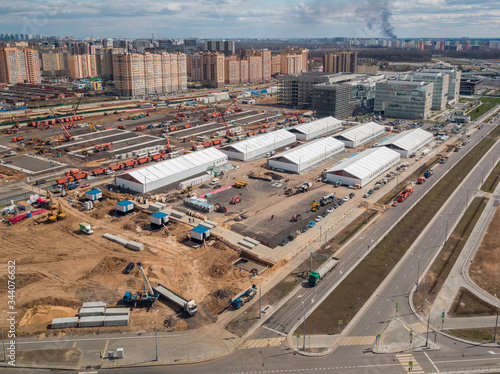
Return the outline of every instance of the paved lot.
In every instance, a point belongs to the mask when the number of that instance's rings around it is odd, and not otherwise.
[[[24,155],[16,156],[4,160],[3,166],[7,167],[26,173],[30,175],[36,175],[49,172],[55,172],[65,168],[67,164],[62,163],[43,158],[38,156]]]

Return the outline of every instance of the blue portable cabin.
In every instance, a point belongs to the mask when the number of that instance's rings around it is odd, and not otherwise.
[[[163,226],[163,224],[167,223],[169,219],[168,214],[163,212],[156,212],[150,216],[150,222],[152,226]]]
[[[93,190],[86,191],[85,196],[86,199],[89,200],[94,201],[98,200],[102,198],[102,191],[98,189],[91,189]]]
[[[117,202],[115,207],[116,211],[123,213],[127,213],[133,210],[135,206],[134,202],[126,200],[122,200],[124,201]]]
[[[204,226],[199,225],[191,229],[191,240],[198,243],[203,243],[210,235],[210,230],[209,228]]]

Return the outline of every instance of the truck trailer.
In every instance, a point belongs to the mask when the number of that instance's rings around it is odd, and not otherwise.
[[[161,296],[181,307],[181,308],[191,316],[196,315],[198,309],[196,304],[194,300],[189,301],[185,299],[171,290],[160,284],[155,285],[152,289]]]
[[[249,288],[238,295],[234,298],[230,300],[230,304],[233,308],[238,309],[240,308],[249,301],[252,300],[257,293],[257,286],[254,284]]]
[[[308,283],[312,286],[316,286],[328,272],[334,269],[339,260],[339,258],[333,257],[331,259],[326,262],[316,271],[311,271],[308,278]]]

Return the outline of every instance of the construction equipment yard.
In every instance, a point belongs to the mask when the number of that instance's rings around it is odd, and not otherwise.
[[[175,305],[161,297],[153,304],[159,310],[160,330],[191,329],[215,322],[223,312],[231,313],[230,299],[274,274],[296,254],[287,250],[286,243],[301,234],[303,244],[321,235],[324,224],[325,242],[327,228],[338,223],[361,205],[362,196],[372,185],[358,191],[344,204],[335,204],[354,191],[346,187],[325,183],[321,172],[339,161],[335,158],[301,175],[269,170],[263,157],[247,162],[229,160],[233,168],[220,175],[216,183],[206,182],[180,190],[171,185],[148,194],[130,194],[112,184],[114,171],[164,159],[173,153],[188,153],[201,144],[200,136],[208,136],[210,146],[234,141],[234,130],[241,126],[250,136],[280,127],[274,122],[279,116],[273,112],[261,113],[250,109],[217,115],[222,109],[207,108],[202,110],[184,111],[197,118],[189,121],[179,119],[180,110],[162,109],[135,120],[122,118],[125,114],[108,115],[103,125],[75,127],[64,132],[23,127],[21,131],[31,144],[12,143],[10,134],[0,137],[0,143],[13,147],[17,155],[3,158],[0,171],[5,173],[6,182],[22,183],[29,176],[37,178],[35,185],[25,184],[24,192],[37,190],[39,199],[32,204],[37,214],[20,216],[2,230],[2,256],[16,261],[16,304],[20,335],[54,335],[95,333],[96,328],[49,329],[53,318],[75,317],[84,302],[106,301],[109,307],[124,307],[126,293],[139,293],[147,291],[145,283],[160,284],[188,300],[195,300],[198,307],[196,315],[188,317]],[[137,332],[151,329],[151,315],[146,308],[132,308],[128,326],[98,327],[99,331]],[[222,230],[214,230],[209,239],[198,245],[189,244],[191,230],[205,219],[215,222]],[[152,227],[150,204],[155,201],[168,204],[170,218],[164,226]],[[189,196],[205,196],[216,208],[212,213],[194,214],[184,201]],[[104,233],[144,246],[143,251],[134,251],[103,237]],[[102,199],[94,201],[93,209],[85,207],[87,190],[96,189],[102,191]],[[116,204],[123,200],[135,202],[135,210],[126,214],[118,214]],[[236,244],[243,236],[260,243],[253,252]],[[35,131],[57,140],[38,152],[41,140]],[[139,155],[140,150],[158,145],[158,153],[149,157]],[[130,263],[142,263],[143,276],[136,266],[128,273],[124,272]],[[346,149],[339,157],[346,157],[360,150]],[[90,226],[94,234],[88,235],[78,228]],[[7,276],[5,268],[0,274],[5,281]],[[7,212],[7,219],[18,213]],[[366,208],[374,205],[365,202],[362,206]],[[199,117],[214,116],[212,120]],[[181,215],[176,219],[172,211]]]

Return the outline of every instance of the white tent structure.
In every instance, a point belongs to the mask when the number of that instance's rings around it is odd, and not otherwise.
[[[362,187],[393,166],[399,163],[400,159],[399,153],[384,147],[372,148],[350,157],[326,171],[326,179],[330,182],[335,183],[339,182],[343,185],[353,185],[357,184]]]
[[[345,151],[345,144],[331,137],[327,137],[312,141],[308,143],[292,149],[268,159],[268,165],[276,169],[280,169],[299,174],[305,171],[313,168],[324,162],[332,159]]]
[[[345,143],[346,147],[354,148],[369,142],[381,136],[385,133],[385,127],[373,122],[366,123],[360,124],[334,135],[335,138]]]
[[[115,176],[115,186],[122,187],[141,193],[146,193],[179,181],[189,178],[206,171],[211,168],[219,166],[227,163],[228,159],[225,154],[214,148],[208,148],[175,158],[131,170]]]
[[[291,129],[288,129],[288,131],[296,135],[297,139],[308,140],[316,138],[321,136],[325,136],[342,130],[342,121],[330,116],[320,119],[299,125],[298,125]]]
[[[413,154],[415,154],[421,148],[433,140],[433,135],[425,130],[419,129],[412,129],[414,130],[405,131],[398,134],[390,137],[376,144],[377,148],[383,146],[393,150],[399,153],[403,157],[408,157]]]
[[[261,135],[254,136],[242,141],[220,148],[220,151],[224,153],[228,158],[244,161],[250,161],[262,157],[267,153],[289,145],[296,141],[296,136],[287,131],[282,129]]]

